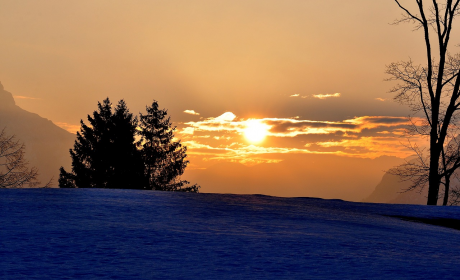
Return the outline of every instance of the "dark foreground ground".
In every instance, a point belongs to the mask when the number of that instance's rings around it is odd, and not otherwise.
[[[89,189],[0,189],[0,279],[460,279],[460,233],[459,229],[460,207],[433,207],[410,205],[369,204],[307,198],[282,198],[253,195],[196,194],[141,191]]]

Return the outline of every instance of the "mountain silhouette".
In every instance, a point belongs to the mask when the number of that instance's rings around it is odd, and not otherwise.
[[[70,169],[70,159],[69,150],[72,146],[75,139],[75,135],[55,125],[53,122],[34,113],[29,112],[21,108],[16,105],[12,94],[4,89],[3,85],[0,82],[0,129],[5,128],[6,135],[15,135],[20,142],[25,144],[26,148],[25,156],[31,166],[36,166],[39,170],[39,179],[43,185],[54,177],[54,182],[53,186],[57,188],[57,181],[59,173],[59,167],[63,166]]]
[[[428,188],[427,186],[422,189],[418,189],[407,191],[411,185],[411,181],[403,181],[399,176],[391,174],[388,172],[386,172],[379,183],[375,188],[371,195],[364,199],[363,202],[385,203],[408,204],[418,204],[425,205],[427,202],[428,192]],[[442,205],[442,200],[444,196],[444,190],[441,185],[438,201],[438,205]],[[458,182],[452,181],[452,187],[458,187]]]

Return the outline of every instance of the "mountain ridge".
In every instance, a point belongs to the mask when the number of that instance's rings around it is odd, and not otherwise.
[[[63,166],[68,169],[70,166],[70,159],[69,150],[72,146],[75,139],[75,135],[54,124],[51,120],[42,117],[34,113],[25,110],[16,105],[13,95],[4,88],[0,81],[0,129],[5,129],[6,135],[15,135],[17,139],[26,146],[25,155],[31,166],[37,167],[39,171],[39,179],[43,185],[52,178],[54,178],[53,186],[56,187],[59,173],[59,167]]]

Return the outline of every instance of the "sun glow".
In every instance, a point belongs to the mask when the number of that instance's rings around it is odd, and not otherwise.
[[[257,143],[262,141],[267,135],[270,128],[271,127],[263,123],[258,120],[251,120],[246,122],[246,127],[244,130],[244,134],[247,140],[253,143]]]

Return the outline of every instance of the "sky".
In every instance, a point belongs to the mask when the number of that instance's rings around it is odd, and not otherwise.
[[[163,0],[32,1],[0,0],[0,80],[7,91],[12,92],[18,106],[37,114],[72,132],[78,130],[80,120],[97,109],[97,102],[109,97],[114,103],[124,98],[132,113],[144,112],[146,106],[157,100],[161,108],[167,108],[176,129],[176,136],[187,146],[191,161],[190,167],[200,169],[221,161],[239,162],[248,165],[279,162],[288,154],[334,154],[353,157],[372,158],[383,156],[408,157],[412,152],[404,146],[403,130],[410,112],[408,108],[393,101],[393,94],[389,92],[394,83],[386,81],[385,67],[392,62],[411,59],[419,63],[424,63],[423,37],[411,25],[391,25],[402,14],[394,1],[343,0],[248,0],[242,1],[228,0]],[[401,1],[410,7],[412,0]]]

